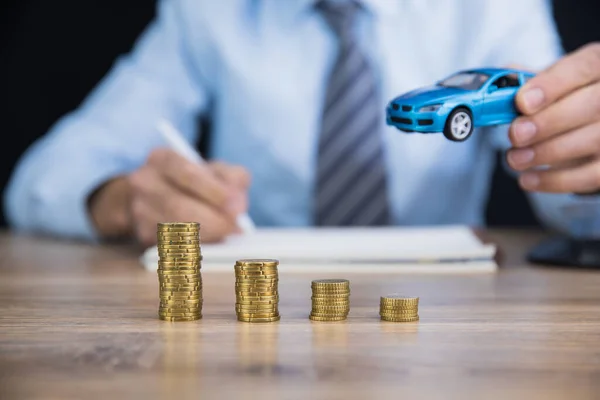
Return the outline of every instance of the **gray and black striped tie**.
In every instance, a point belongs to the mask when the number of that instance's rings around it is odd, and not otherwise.
[[[388,224],[390,217],[385,167],[384,162],[382,132],[382,117],[374,74],[355,37],[354,22],[360,10],[360,5],[353,1],[319,1],[317,8],[338,38],[339,48],[337,60],[329,78],[323,113],[318,153],[316,185],[315,224],[319,226],[367,226]]]

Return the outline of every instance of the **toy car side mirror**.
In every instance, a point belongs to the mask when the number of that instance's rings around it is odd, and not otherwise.
[[[488,89],[488,93],[492,93],[498,90],[498,86],[491,84],[493,85],[490,85]]]

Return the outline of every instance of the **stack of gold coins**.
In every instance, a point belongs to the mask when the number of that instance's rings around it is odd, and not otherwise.
[[[418,307],[419,297],[412,297],[399,294],[391,294],[380,298],[380,312],[381,320],[392,322],[411,322],[419,320]]]
[[[159,291],[160,302],[158,315],[160,319],[171,321],[191,321],[200,319],[202,315],[202,285],[201,274],[200,227],[198,223],[192,222],[188,223],[158,223],[157,230],[157,245],[159,258],[158,267]]]
[[[279,261],[272,259],[243,259],[237,261],[234,267],[236,279],[235,285],[236,299],[236,313],[239,321],[250,322],[272,322],[280,320],[280,315],[278,309],[279,296],[278,293],[278,269]]]
[[[312,289],[312,309],[309,318],[314,321],[340,321],[346,319],[350,309],[349,304],[350,288],[348,280],[342,279],[322,279],[318,280],[313,280],[311,285]]]

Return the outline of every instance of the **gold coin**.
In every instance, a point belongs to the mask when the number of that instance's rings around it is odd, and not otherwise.
[[[201,303],[203,300],[202,296],[194,296],[180,297],[169,295],[159,295],[159,300],[163,302],[167,302],[194,301],[198,301]]]
[[[342,300],[349,301],[350,294],[330,295],[314,294],[311,296],[311,300],[316,301],[324,301],[328,300],[335,301],[340,301]]]
[[[277,290],[267,291],[245,291],[247,290],[239,291],[240,290],[236,291],[236,295],[249,298],[252,297],[271,297],[278,296],[278,292]]]
[[[238,285],[242,286],[257,285],[267,286],[272,285],[276,285],[279,283],[279,279],[277,278],[255,279],[241,278],[235,280],[235,284]]]
[[[162,297],[168,297],[181,298],[179,299],[186,298],[190,298],[190,299],[202,297],[202,291],[200,287],[198,290],[188,290],[180,291],[169,289],[159,289],[159,295]]]
[[[168,229],[163,229],[157,228],[156,233],[157,231],[157,235],[181,234],[194,234],[199,235],[200,231],[199,227],[195,228],[194,226],[190,227],[183,226],[181,227],[171,227]],[[179,232],[176,230],[171,230],[173,229],[182,229],[184,230]]]
[[[237,271],[245,271],[243,270],[256,271],[265,270],[272,271],[272,270],[276,271],[278,268],[278,264],[268,264],[254,263],[242,264],[236,263],[234,266],[234,270]]]
[[[254,285],[242,286],[235,285],[234,287],[236,293],[276,293],[278,290],[278,285],[264,286],[258,286]]]
[[[252,306],[261,305],[273,307],[277,307],[278,305],[278,301],[263,301],[259,300],[253,301],[243,301],[237,300],[236,304]]]
[[[278,275],[276,274],[269,275],[261,274],[248,275],[246,274],[243,275],[239,274],[241,275],[236,275],[236,281],[243,281],[241,282],[247,281],[251,282],[252,281],[278,281]]]
[[[199,314],[202,310],[199,308],[170,308],[160,307],[159,310],[160,315],[183,316],[191,316]]]
[[[238,318],[254,319],[261,318],[270,318],[279,316],[278,312],[267,313],[269,312],[256,313],[238,312],[237,315]]]
[[[324,297],[330,298],[343,297],[349,297],[351,293],[349,292],[333,291],[325,292],[317,291],[313,291],[312,294],[313,297],[321,298]]]
[[[191,221],[187,221],[189,222],[161,222],[157,223],[157,229],[162,230],[166,230],[176,228],[195,228],[193,229],[199,230],[200,226],[199,222]]]
[[[170,271],[158,270],[157,273],[158,277],[162,279],[162,278],[167,279],[182,279],[186,278],[191,279],[202,279],[202,274],[198,271],[194,273],[188,273],[180,271],[174,270],[175,271]]]
[[[311,315],[309,315],[309,319],[315,321],[326,322],[330,322],[346,320],[347,318],[347,316],[338,316],[326,317],[322,317]]]
[[[278,304],[254,304],[236,303],[234,308],[241,310],[265,310],[274,309],[278,308]]]
[[[198,288],[201,284],[200,282],[184,283],[177,283],[159,282],[159,286],[160,288],[169,289],[179,289],[179,291],[182,289],[188,289],[193,290]]]
[[[172,288],[159,288],[159,292],[160,296],[164,297],[169,296],[178,296],[182,297],[191,296],[195,296],[202,297],[202,287],[198,287],[194,289],[183,288],[179,290]]]
[[[343,315],[348,315],[350,310],[348,310],[350,309],[333,311],[329,310],[325,310],[311,309],[311,314],[313,315],[322,316]]]
[[[418,311],[396,311],[384,310],[380,310],[380,315],[384,315],[382,314],[389,315],[417,315],[418,313]]]
[[[278,286],[277,285],[269,286],[240,286],[236,285],[235,287],[235,291],[238,292],[242,293],[253,292],[268,292],[272,293],[273,292],[277,292],[278,288]]]
[[[325,287],[327,288],[332,287],[336,287],[345,288],[349,287],[349,280],[343,279],[318,279],[312,281],[311,284],[312,287]]]
[[[180,277],[166,276],[164,277],[160,276],[159,279],[159,284],[201,284],[202,282],[201,278],[197,277]]]
[[[313,306],[345,306],[350,305],[350,300],[348,299],[335,300],[327,299],[312,299],[311,302]]]
[[[181,256],[191,258],[197,258],[201,257],[200,251],[196,249],[188,249],[190,250],[182,249],[166,249],[158,251],[158,255],[160,260],[165,259],[177,257]]]
[[[275,322],[280,320],[280,316],[276,316],[267,318],[247,318],[239,316],[238,317],[238,321],[245,322],[254,322],[258,323],[271,322]]]
[[[200,230],[199,229],[191,228],[169,228],[167,229],[159,229],[157,230],[157,234],[164,234],[169,233],[180,234],[191,233],[195,233],[199,234]]]
[[[157,231],[157,237],[158,241],[167,240],[190,240],[198,243],[200,239],[200,235],[199,231],[191,231],[177,232],[161,231]]]
[[[191,317],[176,317],[160,316],[159,314],[159,319],[166,321],[173,322],[193,321],[200,320],[202,317],[201,313],[200,315]]]
[[[380,310],[387,311],[418,311],[418,306],[410,305],[412,306],[400,306],[402,307],[396,306],[380,306]]]
[[[241,298],[256,299],[254,300],[263,299],[267,299],[272,298],[270,299],[275,299],[278,294],[277,290],[263,291],[258,290],[250,291],[244,291],[236,290],[236,296]]]
[[[200,312],[196,313],[160,313],[159,311],[159,317],[185,317],[190,318],[202,316]]]
[[[255,269],[245,268],[239,267],[235,267],[234,272],[235,276],[244,275],[278,275],[278,272],[279,273],[277,268]]]
[[[279,261],[275,259],[241,259],[236,261],[235,265],[238,266],[249,266],[264,267],[275,266],[279,265]]]
[[[390,294],[385,296],[381,296],[380,299],[381,302],[415,302],[419,300],[419,297],[415,297],[396,293],[392,294]]]
[[[175,265],[179,264],[181,266],[198,266],[202,260],[202,257],[184,257],[178,256],[176,257],[161,257],[159,260],[159,265],[163,264],[172,263]]]
[[[404,318],[415,317],[419,315],[419,313],[390,313],[380,312],[379,315],[382,315],[388,317],[400,318]]]
[[[162,267],[157,269],[157,273],[160,275],[167,276],[175,275],[174,276],[182,275],[195,276],[201,276],[201,270],[199,269],[183,269],[173,268],[171,269]]]
[[[263,287],[277,286],[278,284],[278,280],[236,280],[235,285],[243,288],[244,287],[258,286]]]
[[[164,308],[191,308],[195,307],[197,309],[202,307],[202,303],[199,298],[198,300],[179,301],[167,300],[161,300],[159,306],[159,307]]]
[[[419,320],[419,316],[403,318],[391,317],[385,316],[381,316],[381,320],[389,322],[414,322]]]
[[[201,269],[201,259],[196,260],[174,261],[158,260],[158,268],[171,269]]]
[[[156,246],[159,251],[164,250],[180,249],[187,250],[191,249],[195,250],[200,251],[201,249],[200,243],[197,241],[191,241],[190,239],[189,243],[177,243],[173,244],[169,243],[165,243],[161,241],[158,242]]]
[[[350,308],[345,306],[313,306],[312,309],[313,312],[322,312],[329,313],[344,312],[348,312]]]
[[[162,278],[175,278],[173,279],[182,278],[190,278],[202,279],[202,275],[201,275],[200,271],[193,272],[189,272],[191,273],[174,270],[166,270],[168,271],[162,270],[158,270],[158,276]]]

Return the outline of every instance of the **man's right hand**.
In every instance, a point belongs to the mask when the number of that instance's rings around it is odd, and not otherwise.
[[[156,226],[158,222],[181,221],[193,221],[201,223],[201,237],[203,242],[216,242],[233,233],[239,232],[236,222],[236,217],[247,210],[247,192],[250,180],[249,174],[244,168],[219,162],[200,164],[193,163],[171,150],[159,149],[151,153],[145,165],[125,178],[116,180],[102,188],[94,197],[98,198],[90,204],[90,210],[98,228],[102,232],[103,221],[110,220],[111,216],[106,214],[111,210],[105,203],[120,197],[101,193],[115,191],[114,186],[118,185],[129,191],[128,196],[121,196],[127,204],[115,205],[118,209],[125,205],[128,213],[128,230],[145,246],[156,244]]]

